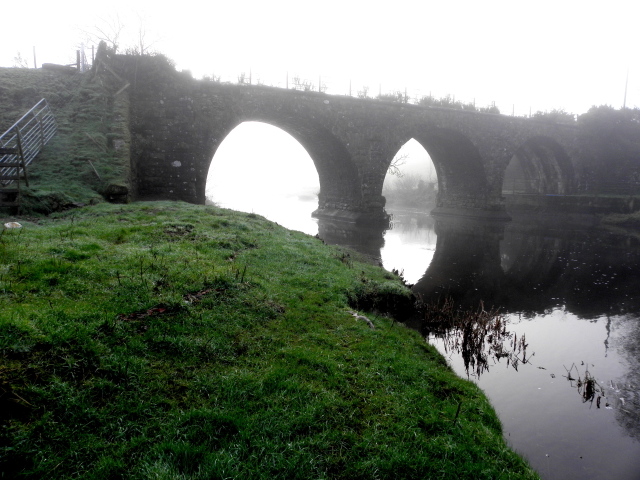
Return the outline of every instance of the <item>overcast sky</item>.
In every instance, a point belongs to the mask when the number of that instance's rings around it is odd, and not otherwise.
[[[142,1],[79,2],[60,0],[35,7],[15,2],[4,2],[0,49],[0,66],[12,66],[18,53],[33,66],[33,46],[36,51],[37,62],[68,63],[75,59],[75,49],[84,41],[91,46],[91,35],[100,29],[111,34],[116,23],[122,24],[121,50],[133,44],[142,27],[146,42],[175,61],[178,69],[190,70],[195,76],[220,75],[224,81],[234,81],[243,72],[267,84],[285,86],[288,72],[290,85],[296,75],[317,85],[320,77],[330,93],[347,94],[350,85],[353,95],[367,85],[370,95],[407,89],[409,96],[433,95],[437,97],[448,95],[483,106],[495,101],[503,113],[525,114],[559,107],[573,113],[582,113],[593,105],[607,104],[620,108],[624,100],[625,80],[629,71],[627,106],[640,106],[640,44],[633,1],[590,2],[569,0],[541,0],[534,2],[507,0],[421,1],[247,0],[158,2]]]

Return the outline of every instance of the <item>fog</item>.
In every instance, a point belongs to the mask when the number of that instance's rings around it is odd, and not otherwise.
[[[398,160],[397,164],[400,175],[387,174],[383,187],[383,193],[388,190],[397,187],[402,183],[401,178],[410,176],[414,176],[418,177],[426,182],[437,182],[437,176],[434,164],[429,155],[422,145],[413,138],[403,145],[394,158],[392,165]]]
[[[265,123],[257,122],[245,122],[236,127],[221,143],[212,160],[207,179],[206,194],[208,200],[222,207],[263,215],[288,227],[298,229],[313,234],[317,233],[317,228],[312,222],[310,215],[317,206],[317,195],[320,189],[318,175],[311,157],[298,141],[281,129]]]
[[[273,219],[274,204],[286,202],[289,208],[294,207],[293,203],[302,201],[306,208],[315,209],[320,188],[318,176],[313,160],[298,141],[280,128],[261,122],[244,122],[234,129],[223,141],[213,157],[207,178],[206,195],[208,200],[226,208],[257,213]],[[437,182],[437,175],[432,161],[426,150],[416,140],[410,139],[398,152],[394,158],[398,160],[396,175],[387,174],[382,191],[388,194],[395,188],[402,188],[409,178],[418,178],[427,182]]]

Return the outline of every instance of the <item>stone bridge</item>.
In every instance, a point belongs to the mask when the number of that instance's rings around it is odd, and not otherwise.
[[[411,139],[418,141],[430,155],[435,165],[439,183],[436,213],[483,217],[506,218],[504,198],[502,194],[505,169],[514,156],[518,158],[527,176],[535,180],[537,193],[570,193],[575,185],[574,165],[580,154],[575,127],[555,125],[523,118],[339,96],[262,86],[236,85],[194,80],[187,74],[177,72],[161,58],[116,56],[109,61],[114,70],[132,84],[128,89],[131,106],[132,164],[134,195],[137,199],[174,199],[204,204],[206,182],[210,164],[219,146],[228,134],[242,122],[259,121],[276,126],[293,136],[308,152],[318,172],[320,188],[317,216],[334,217],[357,222],[385,219],[382,186],[390,163],[400,148]],[[238,188],[242,187],[240,174]]]

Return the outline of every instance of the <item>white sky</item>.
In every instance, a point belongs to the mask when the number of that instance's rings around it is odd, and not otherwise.
[[[640,37],[637,32],[637,5],[631,0],[611,0],[604,2],[565,0],[540,0],[532,3],[513,0],[420,0],[368,1],[246,0],[158,2],[112,0],[108,2],[67,1],[37,2],[35,7],[11,1],[2,6],[3,26],[0,32],[0,66],[13,66],[18,51],[32,66],[34,45],[38,62],[67,63],[74,61],[77,46],[99,27],[108,32],[118,17],[123,26],[121,50],[133,44],[141,26],[146,32],[147,42],[176,62],[178,69],[188,69],[197,77],[214,74],[233,82],[243,72],[268,84],[285,86],[287,71],[291,82],[295,74],[316,84],[321,76],[330,93],[348,93],[350,81],[353,94],[367,85],[371,95],[405,89],[411,97],[432,94],[437,97],[447,95],[482,106],[494,101],[503,113],[525,114],[560,107],[572,113],[584,113],[591,105],[609,104],[618,108],[622,106],[627,70],[629,74],[627,106],[640,106]]]

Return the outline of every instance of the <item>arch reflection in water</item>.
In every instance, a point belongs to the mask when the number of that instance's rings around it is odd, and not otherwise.
[[[396,209],[389,209],[391,216],[390,228],[384,232],[384,245],[380,253],[382,264],[388,270],[397,270],[409,284],[413,284],[419,279],[430,264],[436,251],[437,238],[434,218],[428,214],[419,212]]]
[[[579,479],[583,480],[601,478],[636,479],[640,466],[640,444],[637,440],[640,421],[640,300],[637,295],[640,285],[640,249],[634,237],[579,229],[540,227],[515,222],[499,225],[438,218],[435,225],[438,236],[436,252],[430,266],[413,290],[427,299],[449,295],[462,305],[475,306],[483,299],[485,305],[499,307],[508,323],[507,330],[527,342],[527,362],[516,371],[487,355],[490,371],[473,377],[488,395],[500,416],[509,442],[528,459],[544,478]],[[442,341],[432,339],[458,373],[465,376],[464,356],[450,354]],[[586,391],[588,378],[596,381],[592,396]]]
[[[403,274],[404,279],[409,283],[415,282],[422,274],[430,263],[435,250],[436,236],[434,225],[434,220],[429,214],[396,209],[388,209],[392,219],[388,225],[357,225],[352,223],[326,219],[318,219],[319,235],[327,244],[334,244],[346,246],[366,255],[372,262],[380,264],[390,271],[394,269]]]
[[[429,267],[414,287],[414,292],[425,298],[453,297],[460,305],[475,307],[482,301],[488,306],[499,306],[504,310],[528,315],[543,314],[561,306],[583,318],[596,318],[602,315],[640,312],[640,243],[636,238],[589,230],[553,229],[515,223],[486,222],[443,217],[436,220],[435,231],[437,238],[435,253]]]

